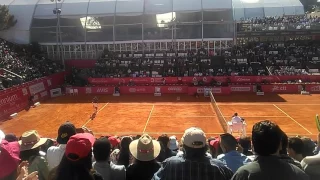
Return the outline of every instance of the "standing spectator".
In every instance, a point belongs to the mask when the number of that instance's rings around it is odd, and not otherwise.
[[[218,156],[217,159],[221,161],[229,168],[234,172],[236,172],[238,169],[240,167],[252,161],[244,155],[245,154],[240,153],[236,150],[237,146],[237,141],[231,134],[227,133],[225,134],[220,135],[220,144],[221,148],[224,153]]]
[[[20,148],[20,157],[22,161],[28,161],[29,164],[28,171],[30,173],[37,171],[38,171],[38,174],[39,180],[47,180],[48,178],[49,171],[47,162],[45,158],[40,155],[40,146],[46,143],[48,139],[46,138],[40,138],[38,132],[34,130],[33,130],[28,131],[23,133],[20,142],[19,140]]]
[[[160,170],[154,175],[153,180],[159,180],[163,179],[168,180],[183,180],[206,179],[227,180],[231,179],[233,174],[231,170],[223,165],[222,161],[217,161],[206,155],[207,148],[206,141],[206,137],[203,131],[198,128],[193,127],[186,130],[182,138],[183,149],[184,153],[182,156],[175,156],[167,159],[163,162]]]
[[[126,179],[129,180],[150,180],[156,171],[160,168],[160,164],[155,160],[158,156],[160,152],[161,148],[159,142],[152,139],[149,135],[145,134],[144,134],[137,140],[132,141],[129,147],[131,153],[135,159],[133,164],[129,165],[127,169],[127,175]]]
[[[95,142],[93,146],[93,152],[96,162],[93,163],[92,167],[102,176],[104,180],[125,180],[126,178],[125,166],[121,165],[121,166],[113,164],[113,163],[109,161],[110,154],[111,150],[111,145],[108,139],[104,137],[103,137],[95,141]]]
[[[281,140],[283,135],[282,131],[279,126],[269,120],[265,120],[257,123],[253,125],[252,132],[252,139],[253,147],[255,152],[258,156],[253,162],[243,166],[239,168],[232,178],[232,180],[289,180],[309,180],[308,176],[300,169],[294,165],[286,162],[279,159],[278,155],[281,148]]]
[[[302,140],[298,137],[291,137],[293,138],[289,138],[288,149],[288,153],[290,157],[300,162],[302,161],[303,157],[302,152],[303,154],[304,145]]]
[[[89,133],[78,133],[70,138],[66,146],[65,152],[63,157],[59,165],[50,172],[50,180],[103,180],[102,176],[92,170],[92,147],[95,141],[95,139],[93,135]]]
[[[66,145],[70,137],[76,134],[76,129],[74,125],[70,122],[67,121],[59,127],[58,132],[57,143],[60,145],[50,147],[47,151],[47,159],[49,167],[49,170],[51,170],[60,164],[60,162],[65,152]]]

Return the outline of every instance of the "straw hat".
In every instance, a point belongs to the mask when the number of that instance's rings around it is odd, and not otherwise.
[[[24,151],[34,149],[46,143],[48,139],[46,138],[41,138],[36,130],[31,130],[23,133],[20,141],[19,142],[20,146],[20,151]]]
[[[150,161],[155,159],[159,154],[161,149],[160,144],[158,141],[152,139],[149,135],[145,134],[144,134],[137,140],[132,141],[129,146],[129,149],[133,157],[140,161]]]

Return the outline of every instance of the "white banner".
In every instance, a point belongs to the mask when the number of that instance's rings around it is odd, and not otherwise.
[[[42,82],[29,86],[29,89],[31,94],[35,94],[40,92],[45,91],[45,87],[43,82]]]
[[[57,97],[62,95],[61,90],[61,88],[57,88],[55,89],[51,89],[50,92],[51,97]]]

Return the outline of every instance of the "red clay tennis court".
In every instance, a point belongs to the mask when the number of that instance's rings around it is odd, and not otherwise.
[[[38,107],[27,111],[20,112],[17,118],[0,123],[0,128],[7,133],[11,132],[20,135],[26,130],[35,129],[43,136],[52,137],[56,136],[59,125],[67,120],[71,121],[78,127],[86,126],[92,130],[96,136],[105,135],[130,135],[146,133],[153,135],[167,134],[181,136],[186,128],[193,126],[200,127],[206,132],[207,136],[216,136],[224,132],[223,127],[219,120],[216,112],[209,98],[201,97],[198,99],[191,96],[180,96],[179,102],[176,95],[166,95],[159,97],[145,95],[131,96],[118,97],[108,96],[98,96],[99,100],[99,109],[96,119],[90,120],[90,116],[93,112],[91,101],[94,96],[64,96],[43,103]],[[275,121],[288,135],[304,135],[315,138],[318,133],[314,120],[315,114],[319,113],[320,105],[320,95],[302,96],[304,95],[282,95],[268,94],[264,96],[248,95],[241,95],[219,96],[215,97],[219,108],[227,122],[236,111],[241,117],[245,118],[247,125],[247,132],[250,134],[252,126],[255,122],[267,119]]]

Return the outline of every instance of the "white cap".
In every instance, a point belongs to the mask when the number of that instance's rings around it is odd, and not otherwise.
[[[182,143],[188,147],[193,148],[202,148],[206,146],[206,138],[205,134],[200,128],[192,127],[188,129],[186,129],[184,134],[182,138]]]
[[[177,150],[179,146],[179,144],[176,137],[175,136],[171,136],[170,138],[169,136],[169,147],[167,147],[171,150]]]

